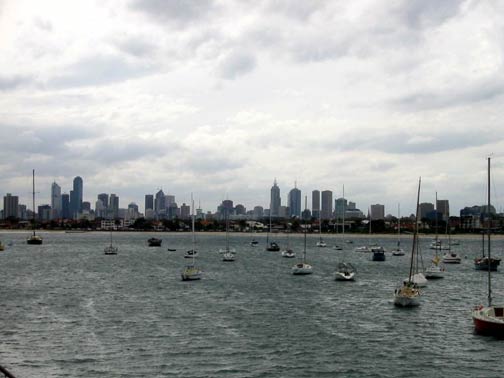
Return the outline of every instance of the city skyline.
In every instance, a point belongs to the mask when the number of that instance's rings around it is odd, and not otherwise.
[[[67,195],[77,174],[85,180],[84,199],[93,204],[98,193],[117,193],[123,203],[135,202],[143,208],[145,193],[155,193],[160,189],[177,197],[179,203],[189,203],[192,191],[205,209],[212,209],[229,196],[249,209],[259,205],[269,209],[272,180],[277,179],[284,206],[294,182],[310,203],[314,189],[333,191],[332,207],[345,184],[345,196],[365,212],[373,204],[384,204],[387,213],[394,214],[399,202],[404,215],[415,212],[416,181],[422,176],[421,202],[435,202],[435,193],[450,201],[451,211],[485,203],[486,156],[495,153],[492,163],[493,185],[498,189],[504,181],[504,138],[501,133],[504,49],[502,44],[504,4],[472,1],[276,2],[191,1],[177,2],[138,1],[76,2],[55,1],[39,2],[18,0],[0,2],[0,161],[0,195],[14,194],[30,208],[31,170],[36,169],[37,205],[51,204],[51,183],[56,182]],[[503,197],[496,189],[493,203],[502,211]]]

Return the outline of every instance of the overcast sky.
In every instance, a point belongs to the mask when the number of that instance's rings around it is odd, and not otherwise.
[[[504,74],[504,1],[372,0],[342,1],[213,1],[209,0],[53,1],[0,0],[0,196],[8,192],[19,195],[25,204],[31,196],[31,169],[37,170],[38,204],[50,202],[50,185],[54,180],[68,193],[75,175],[84,179],[84,199],[94,203],[99,192],[117,193],[124,208],[132,200],[144,208],[144,195],[162,187],[165,193],[175,195],[178,203],[189,202],[192,191],[205,210],[213,210],[226,197],[251,209],[255,205],[269,206],[269,190],[276,176],[284,205],[295,180],[310,204],[312,189],[331,190],[339,197],[345,184],[345,196],[365,212],[370,204],[384,203],[386,212],[396,214],[398,202],[406,215],[414,211],[418,176],[422,176],[421,202],[434,202],[436,190],[440,199],[449,199],[452,216],[464,206],[485,203],[486,157],[493,152],[494,203],[499,210],[504,202],[501,187],[504,170]]]

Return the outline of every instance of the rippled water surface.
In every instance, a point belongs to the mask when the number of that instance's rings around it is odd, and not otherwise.
[[[0,301],[0,362],[19,377],[282,377],[495,377],[503,375],[502,360],[504,341],[474,335],[470,313],[472,306],[486,302],[486,273],[473,270],[472,258],[480,253],[480,240],[464,238],[456,249],[464,258],[461,265],[449,265],[445,279],[429,282],[420,307],[412,309],[395,308],[392,299],[394,288],[408,273],[409,256],[395,257],[388,254],[386,262],[371,262],[369,254],[353,252],[354,247],[367,241],[353,236],[354,245],[327,237],[328,248],[315,248],[316,236],[308,237],[308,260],[314,265],[314,275],[293,277],[289,271],[295,260],[282,258],[279,253],[264,251],[265,235],[259,236],[260,246],[249,247],[250,235],[231,234],[231,244],[238,251],[235,263],[223,263],[217,250],[224,246],[224,235],[198,235],[199,265],[205,270],[202,281],[181,282],[180,273],[186,261],[182,255],[190,246],[190,234],[154,234],[164,239],[162,248],[147,248],[146,241],[153,233],[114,233],[114,242],[120,248],[117,256],[102,254],[110,236],[106,233],[45,233],[43,246],[27,246],[23,233],[0,233],[2,242],[13,241],[13,245],[0,254]],[[339,261],[351,261],[358,271],[357,282],[335,282],[332,274]],[[502,303],[504,299],[504,280],[500,271],[493,276],[494,296]],[[291,237],[291,244],[300,255],[303,239],[301,235]],[[395,238],[372,239],[391,250],[395,245]],[[428,261],[434,252],[427,248],[430,238],[422,240],[424,260]],[[494,253],[502,258],[503,240],[494,242]],[[406,252],[410,247],[410,240],[405,235],[403,242]],[[346,249],[338,252],[331,248],[337,242]],[[276,235],[276,242],[285,243],[285,237]]]

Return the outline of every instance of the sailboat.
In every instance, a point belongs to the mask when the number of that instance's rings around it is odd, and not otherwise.
[[[371,250],[370,246],[366,245],[361,246],[357,247],[355,249],[356,252],[371,252]],[[370,209],[368,209],[369,220],[368,223],[368,229],[369,237],[370,237],[372,233],[372,229],[371,214]]]
[[[396,289],[394,295],[394,305],[402,307],[411,307],[420,305],[420,297],[421,293],[417,285],[413,282],[412,278],[416,269],[415,263],[419,263],[415,257],[418,252],[418,226],[419,204],[421,182],[421,178],[419,178],[417,197],[417,201],[415,223],[415,227],[411,255],[409,275],[408,280],[403,282],[401,287]]]
[[[33,203],[32,224],[32,229],[33,233],[27,239],[27,244],[34,245],[41,245],[43,241],[42,237],[38,235],[36,235],[35,228],[35,170],[33,170],[32,173],[32,183],[33,187],[32,196]]]
[[[104,248],[104,254],[107,255],[116,255],[118,252],[118,248],[113,246],[112,237],[112,229],[110,232],[110,245]]]
[[[312,274],[313,270],[312,265],[308,264],[306,261],[306,255],[307,233],[306,224],[305,222],[304,233],[304,246],[302,260],[293,266],[291,270],[293,275],[303,275]],[[305,211],[307,208],[307,198],[305,195]]]
[[[349,263],[345,263],[343,262],[338,264],[338,267],[335,273],[335,280],[340,281],[354,281],[356,272],[355,268]]]
[[[226,209],[226,244],[225,249],[221,249],[219,253],[222,253],[222,260],[225,262],[231,262],[235,261],[235,250],[230,248],[229,245],[229,224],[228,209]]]
[[[398,224],[397,222],[398,236],[397,244],[396,248],[391,251],[393,256],[404,256],[405,254],[404,249],[401,248],[401,242],[400,229],[401,225],[400,218],[400,204],[398,204]]]
[[[196,252],[195,245],[195,228],[194,205],[194,201],[191,193],[192,212],[191,216],[192,220],[192,247],[191,251],[193,252],[191,255],[192,260],[190,264],[186,265],[182,273],[181,272],[181,277],[183,281],[197,280],[201,279],[202,272],[197,266],[196,268],[195,259]]]
[[[480,257],[476,257],[474,260],[474,266],[476,270],[481,270],[485,271],[489,269],[493,271],[497,271],[499,264],[500,266],[501,259],[497,258],[490,258],[486,256],[485,255],[485,233],[482,233],[482,256]]]
[[[282,257],[287,258],[293,258],[297,255],[295,253],[290,246],[290,237],[289,239],[290,230],[287,230],[287,245],[286,249],[281,252]]]
[[[474,324],[476,333],[497,336],[504,336],[504,306],[494,306],[492,303],[491,276],[491,269],[490,265],[487,265],[488,277],[488,306],[481,305],[474,308],[472,314]],[[491,236],[490,232],[491,228],[490,223],[490,219],[488,219],[487,230],[487,237],[488,259],[491,259]],[[490,156],[488,159],[488,204],[487,211],[489,214],[490,204]]]
[[[425,277],[428,279],[438,279],[444,277],[445,269],[442,260],[438,254],[438,252],[441,248],[441,244],[438,240],[438,231],[437,222],[438,218],[437,207],[437,191],[436,194],[436,238],[434,244],[440,248],[435,248],[435,255],[431,261],[431,266],[425,270]],[[432,244],[431,247],[432,249]]]
[[[321,212],[319,212],[319,240],[316,244],[317,247],[327,247],[327,244],[323,241],[322,234],[322,230],[321,223],[322,225],[321,216]]]
[[[271,233],[272,227],[272,216],[271,211],[272,211],[271,207],[271,203],[270,202],[269,219],[269,228],[267,233],[266,244],[266,251],[271,251],[276,252],[280,251],[280,247],[279,246],[276,242],[272,241],[271,243],[269,240],[269,234]]]
[[[343,190],[342,194],[343,202],[342,223],[342,239],[344,239],[345,233],[345,222],[346,204],[345,195],[344,184],[343,186]],[[343,250],[343,248],[340,244],[336,244],[333,248],[336,250]],[[337,223],[336,225],[336,231],[337,229]]]
[[[252,236],[252,240],[250,241],[250,245],[254,247],[258,245],[260,243],[254,238],[256,237]],[[251,233],[253,230],[253,228],[251,228]],[[254,231],[253,235],[255,233]],[[250,226],[250,223],[249,224]]]

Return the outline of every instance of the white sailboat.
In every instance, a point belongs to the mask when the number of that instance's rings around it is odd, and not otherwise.
[[[235,261],[236,257],[235,256],[235,249],[230,248],[229,243],[229,224],[228,209],[226,209],[226,244],[225,249],[221,249],[219,253],[222,253],[222,260],[225,262],[231,262]]]
[[[289,233],[290,235],[290,230],[287,230],[287,244],[286,249],[282,250],[281,255],[285,258],[293,258],[297,255],[295,253],[290,246],[290,240]]]
[[[291,269],[293,275],[304,275],[311,274],[313,273],[313,269],[312,265],[308,264],[306,261],[306,251],[307,235],[307,231],[305,226],[304,228],[304,243],[303,256],[301,261],[294,265]],[[307,198],[305,195],[305,211],[307,207]]]
[[[415,228],[413,238],[413,242],[411,254],[410,267],[408,280],[403,282],[401,287],[396,289],[394,293],[394,305],[402,307],[411,307],[420,305],[420,297],[421,293],[416,283],[412,279],[416,269],[415,265],[419,261],[415,258],[418,251],[418,226],[419,204],[421,180],[420,177],[418,186],[417,201],[415,223]]]
[[[317,247],[327,247],[327,245],[323,239],[322,236],[322,229],[321,225],[322,223],[321,216],[321,212],[319,212],[319,240],[316,244]]]
[[[493,336],[501,338],[504,336],[504,306],[502,305],[497,306],[493,305],[492,290],[492,282],[491,277],[492,273],[491,265],[487,263],[488,279],[488,306],[478,305],[473,309],[472,316],[476,333]],[[489,217],[487,220],[487,253],[488,259],[491,259],[491,220]],[[490,198],[490,156],[488,159],[488,187],[487,212],[488,214],[491,205]]]
[[[393,256],[404,256],[405,254],[405,252],[403,248],[401,248],[401,237],[400,230],[401,224],[400,219],[400,204],[398,204],[398,224],[397,222],[398,235],[397,246],[391,251]]]
[[[118,248],[114,246],[113,247],[112,234],[112,229],[110,232],[110,244],[106,247],[104,249],[104,254],[107,255],[116,255],[118,252]]]
[[[272,241],[270,243],[269,238],[269,234],[271,233],[272,229],[272,214],[271,203],[270,201],[269,220],[269,228],[267,233],[266,242],[266,251],[269,251],[276,252],[280,251],[280,247],[279,246],[276,242]]]
[[[428,279],[439,279],[444,277],[445,269],[444,265],[441,258],[438,254],[438,252],[441,248],[435,248],[435,255],[431,261],[431,265],[425,270],[425,277]],[[441,247],[441,245],[438,241],[438,231],[437,222],[438,218],[437,207],[437,191],[436,193],[436,234],[435,245],[439,245]]]
[[[192,250],[191,248],[192,254],[192,260],[190,264],[186,265],[184,269],[181,274],[182,281],[200,280],[202,275],[202,271],[197,267],[196,268],[195,259],[196,252],[195,245],[195,226],[194,205],[194,201],[191,193],[192,212],[191,216],[192,220]]]

